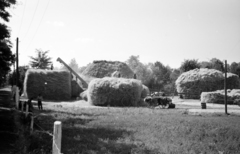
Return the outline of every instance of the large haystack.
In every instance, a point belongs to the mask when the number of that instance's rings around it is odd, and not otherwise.
[[[133,79],[116,78],[112,77],[104,77],[106,78],[99,79],[95,79],[90,82],[87,92],[88,92],[88,100],[91,104],[95,105],[99,105],[108,106],[106,105],[115,106],[137,106],[141,99],[141,95],[143,88],[141,81]]]
[[[200,69],[195,69],[181,74],[176,81],[176,86],[178,94],[179,93],[183,93],[198,94],[196,95],[189,95],[189,98],[200,98],[201,93],[204,92],[219,90],[224,88],[224,74],[221,72],[217,70],[213,69],[202,68]],[[228,85],[228,89],[239,88],[240,84],[239,83],[239,78],[235,75],[231,73],[228,73],[228,77],[227,79]]]
[[[71,98],[71,76],[69,72],[67,71],[61,71],[43,70],[37,69],[39,70],[33,69],[29,69],[26,73],[24,83],[24,95],[29,97],[28,98],[34,97],[36,98],[40,93],[42,94],[44,99],[47,100],[70,100]]]
[[[121,75],[122,78],[133,78],[134,74],[132,70],[128,67],[128,65],[122,62],[116,61],[94,61],[92,64],[88,65],[88,67],[84,70],[82,74],[86,76],[90,76],[98,78],[109,77],[111,76],[113,72],[118,71]]]

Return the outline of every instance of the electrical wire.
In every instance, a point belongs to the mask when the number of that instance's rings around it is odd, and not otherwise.
[[[25,39],[28,33],[31,26],[36,12],[39,2],[39,0],[37,2],[36,8],[35,6],[34,14],[33,15],[30,23],[26,33],[24,37],[23,36],[23,41]]]
[[[45,14],[50,2],[50,0],[48,0],[48,2],[46,6],[40,21],[34,34],[32,38],[30,43],[28,44],[27,51],[29,47],[32,43],[32,42],[34,39],[37,33],[43,19],[45,15]]]
[[[21,29],[23,18],[24,18],[25,10],[27,4],[27,0],[25,0],[24,7],[21,20],[20,23],[19,30],[18,31],[18,35],[17,35],[18,37]]]

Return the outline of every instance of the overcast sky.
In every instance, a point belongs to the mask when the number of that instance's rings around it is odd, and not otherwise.
[[[197,59],[200,61],[207,61],[213,58],[217,58],[221,60],[228,60],[229,63],[234,62],[240,62],[240,0],[68,0],[18,0],[18,4],[14,8],[10,10],[12,15],[9,25],[11,29],[11,39],[13,43],[13,52],[16,52],[16,38],[19,37],[19,56],[20,65],[27,65],[30,59],[29,56],[35,56],[35,49],[50,50],[49,56],[53,58],[54,66],[61,66],[56,60],[58,56],[68,64],[72,58],[75,58],[79,66],[83,66],[95,60],[100,60],[125,61],[132,55],[139,55],[141,62],[145,63],[159,61],[173,68],[178,68],[185,59]]]

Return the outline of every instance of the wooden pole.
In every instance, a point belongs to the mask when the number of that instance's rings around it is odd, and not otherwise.
[[[33,114],[31,117],[31,125],[30,123],[31,134],[33,131],[34,119]]]
[[[19,109],[19,90],[17,86],[16,87],[15,96],[16,108]]]
[[[26,104],[26,108],[25,117],[29,116],[28,115],[29,110],[29,106],[30,105]]]
[[[17,37],[16,42],[16,86],[19,87],[19,82],[18,84],[19,79],[18,81],[19,75],[19,66],[18,68],[19,60],[18,48],[18,44],[19,40]]]
[[[59,121],[55,121],[54,124],[53,144],[53,148],[52,150],[53,154],[60,154],[61,152],[61,146],[62,130],[62,123]]]
[[[24,109],[24,103],[25,102],[21,101],[21,110],[23,113]]]
[[[224,96],[225,108],[225,114],[229,114],[227,112],[227,60],[225,60],[225,73],[224,84],[225,98]]]

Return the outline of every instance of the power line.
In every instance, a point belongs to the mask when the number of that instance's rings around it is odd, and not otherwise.
[[[48,0],[48,2],[46,6],[40,21],[34,34],[31,40],[31,41],[28,46],[27,49],[27,51],[29,47],[34,39],[36,34],[37,34],[39,28],[44,17],[47,9],[49,5],[50,1],[51,0]]]
[[[37,4],[35,8],[34,13],[31,20],[30,24],[24,37],[23,36],[23,40],[24,40],[28,33],[30,28],[35,15],[39,2],[39,0],[37,2]]]
[[[21,22],[20,20],[20,25],[18,33],[18,35],[17,35],[18,37],[21,29],[23,18],[24,18],[25,10],[27,4],[27,0],[26,0],[24,4],[24,9],[22,15]]]

